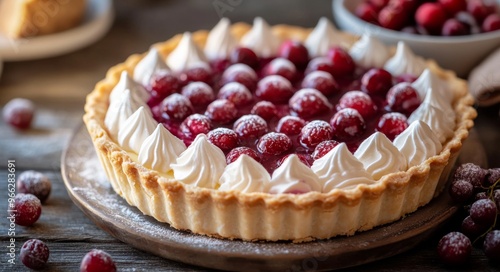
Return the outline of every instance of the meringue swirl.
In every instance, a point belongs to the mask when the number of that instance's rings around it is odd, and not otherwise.
[[[146,55],[136,66],[134,70],[133,77],[135,81],[139,83],[143,86],[149,86],[151,79],[155,74],[156,72],[161,71],[171,71],[167,65],[163,60],[156,48],[152,47]]]
[[[397,47],[395,55],[386,62],[384,66],[384,69],[396,76],[404,74],[409,74],[417,76],[421,75],[421,74],[426,67],[426,64],[424,59],[414,54],[414,52],[403,42],[399,40]]]
[[[169,67],[175,72],[178,73],[187,70],[191,68],[203,66],[204,67],[208,67],[206,57],[194,41],[191,33],[185,32],[176,48],[168,55],[166,62]]]
[[[266,192],[271,180],[271,177],[267,171],[263,166],[248,155],[243,154],[235,161],[226,167],[220,179],[220,185],[219,190],[226,191],[233,190],[245,193],[258,192]]]
[[[349,51],[349,53],[355,62],[359,65],[365,67],[375,67],[379,68],[383,67],[386,62],[390,57],[389,50],[385,45],[376,38],[368,34],[364,34],[357,42],[355,42]]]
[[[141,107],[128,118],[118,132],[118,142],[124,150],[131,152],[139,153],[142,144],[146,138],[154,132],[157,123],[147,112],[145,108],[141,106]]]
[[[426,123],[418,120],[412,123],[411,123],[409,127],[394,139],[394,144],[400,152],[404,155],[409,167],[412,167],[420,164],[429,158],[441,152],[442,146],[437,137]]]
[[[280,47],[281,43],[277,36],[273,33],[271,28],[265,20],[260,17],[256,17],[254,20],[252,29],[245,34],[241,39],[240,44],[245,47],[252,49],[258,56],[264,58],[268,58],[276,56]]]
[[[209,60],[228,59],[231,53],[237,46],[237,41],[230,31],[231,23],[228,18],[222,18],[219,22],[210,32],[207,38],[204,50],[206,56]]]
[[[453,115],[445,114],[445,112],[438,108],[427,103],[423,103],[409,116],[408,120],[409,124],[418,120],[422,121],[428,125],[436,135],[441,143],[444,143],[446,140],[454,135],[455,121]]]
[[[300,194],[314,191],[321,192],[322,187],[317,176],[311,169],[301,162],[298,156],[292,153],[273,173],[269,188],[269,193],[274,194],[280,194],[287,193]]]

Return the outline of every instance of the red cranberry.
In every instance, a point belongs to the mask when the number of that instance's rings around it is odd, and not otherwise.
[[[230,60],[233,64],[238,63],[245,64],[253,68],[257,68],[259,64],[259,61],[257,55],[251,49],[242,47],[238,47],[240,48],[237,48],[232,52],[230,56]]]
[[[370,96],[360,91],[349,91],[342,96],[337,106],[337,110],[348,108],[352,108],[357,110],[365,120],[371,119],[375,114],[377,112],[377,108],[375,104],[372,100]]]
[[[408,20],[408,14],[405,13],[402,9],[391,6],[387,6],[381,10],[378,16],[378,21],[381,26],[388,29],[395,30],[399,30],[403,28],[406,24]]]
[[[163,100],[162,105],[162,111],[167,115],[169,119],[178,120],[183,120],[188,116],[194,113],[193,107],[189,99],[182,95],[177,93],[174,93]]]
[[[492,14],[488,16],[487,16],[482,25],[482,31],[485,32],[489,32],[493,31],[500,30],[500,16],[497,14]]]
[[[305,72],[307,74],[309,74],[315,71],[323,71],[335,76],[335,69],[332,62],[329,58],[325,57],[316,57],[311,60],[307,66]]]
[[[332,107],[327,98],[321,93],[315,89],[309,88],[307,89],[302,89],[295,93],[289,101],[289,107],[302,118],[307,118],[323,114],[329,111]]]
[[[250,91],[243,84],[236,82],[230,82],[222,87],[219,91],[218,96],[219,99],[226,99],[230,101],[237,107],[245,106],[252,102],[253,97]]]
[[[281,118],[278,123],[276,127],[276,131],[279,132],[283,133],[290,136],[297,135],[301,132],[302,128],[306,125],[306,122],[302,119],[298,117],[292,116],[286,116],[282,118]]]
[[[299,140],[302,145],[310,149],[314,148],[320,143],[324,141],[332,139],[332,128],[327,122],[320,120],[316,120],[307,124],[302,128]]]
[[[413,14],[418,6],[420,0],[390,0],[389,2],[389,6],[399,9],[401,9],[403,13],[407,14],[405,15],[412,14]]]
[[[223,150],[230,150],[238,146],[238,135],[233,130],[226,128],[224,128],[220,127],[222,128],[217,128],[209,132],[207,136],[210,142],[218,147]]]
[[[275,59],[274,59],[270,62],[264,67],[263,72],[264,76],[275,75],[279,75],[285,78],[291,82],[294,82],[297,75],[296,67],[295,66],[292,62],[287,59],[283,58],[277,58]]]
[[[254,90],[258,79],[257,75],[253,69],[247,65],[239,63],[238,64],[234,64],[229,67],[222,75],[221,81],[222,85],[224,85],[230,82],[238,82],[244,85],[251,91]]]
[[[400,113],[396,112],[388,113],[381,116],[377,123],[376,130],[386,135],[391,141],[408,127],[408,124],[406,116]]]
[[[201,65],[194,67],[190,68],[179,75],[179,78],[183,85],[184,85],[190,82],[204,82],[208,84],[212,84],[213,82],[212,78],[213,78],[212,72],[209,66],[207,65]]]
[[[431,33],[440,33],[443,25],[447,18],[447,14],[440,4],[436,3],[423,3],[417,10],[415,15],[415,19],[417,23]]]
[[[378,94],[385,95],[388,90],[392,87],[392,76],[390,73],[383,69],[376,68],[372,68],[363,75],[361,79],[361,89],[365,92],[371,95],[376,95]]]
[[[347,141],[360,136],[366,129],[365,121],[361,115],[357,110],[350,108],[346,108],[339,111],[331,118],[330,122],[333,132],[334,139],[341,141]]]
[[[163,99],[174,93],[178,91],[180,87],[180,83],[178,79],[169,71],[165,70],[160,70],[154,74],[150,80],[149,86],[146,86],[149,91],[153,97],[158,97],[161,99]]]
[[[377,11],[380,11],[381,9],[389,4],[390,0],[368,0],[367,3],[368,3],[374,7]]]
[[[352,58],[347,51],[340,47],[333,47],[328,50],[327,56],[331,61],[333,65],[333,71],[332,75],[335,77],[343,77],[352,75],[356,67],[356,66]]]
[[[249,156],[251,157],[258,162],[262,161],[258,152],[248,147],[238,147],[233,149],[227,154],[226,159],[226,163],[229,164],[237,160],[240,156],[244,154]]]
[[[487,16],[496,12],[496,2],[494,1],[474,0],[469,0],[468,3],[467,7],[467,11],[476,19],[477,23],[481,24],[486,18]]]
[[[398,83],[390,89],[386,96],[387,104],[390,110],[402,113],[408,115],[412,113],[420,104],[421,102],[417,92],[409,83]]]
[[[3,117],[4,121],[17,129],[23,130],[28,129],[31,125],[33,119],[35,108],[34,104],[30,100],[21,98],[15,98],[10,101],[4,106],[3,111]]]
[[[456,36],[467,35],[469,34],[469,30],[467,26],[461,22],[456,19],[452,18],[449,18],[444,24],[441,33],[442,36]]]
[[[195,114],[188,116],[182,123],[180,127],[181,131],[187,136],[190,138],[195,138],[196,135],[201,134],[206,134],[212,129],[212,125],[211,121],[207,116],[199,114]]]
[[[317,145],[312,155],[313,159],[315,160],[319,159],[325,155],[338,145],[341,144],[337,141],[333,140],[326,140],[328,141],[324,141]]]
[[[220,100],[216,100],[209,104],[206,110],[205,115],[209,118],[214,122],[222,124],[227,124],[234,120],[237,116],[238,112],[236,107],[233,103],[225,99]]]
[[[335,94],[339,91],[339,86],[333,77],[329,73],[322,71],[314,71],[305,76],[300,87],[305,88],[313,88],[321,92],[323,95],[328,96]]]
[[[207,84],[203,82],[191,82],[182,89],[182,95],[188,98],[192,105],[203,107],[207,105],[215,99],[215,95],[212,88]]]
[[[80,272],[113,272],[117,271],[115,263],[110,255],[104,251],[96,249],[93,249],[85,255],[81,262],[80,267]]]
[[[26,241],[23,245],[20,250],[20,255],[19,257],[22,263],[27,267],[34,270],[39,270],[43,268],[46,264],[49,258],[49,249],[47,245],[43,241],[36,239],[31,239]]]
[[[291,61],[297,68],[302,69],[306,66],[309,60],[309,55],[307,49],[301,42],[293,40],[288,40],[283,43],[280,47],[279,52],[279,56],[287,59]]]
[[[272,75],[263,78],[259,81],[255,95],[259,98],[263,100],[269,101],[276,104],[280,104],[285,103],[293,96],[294,92],[293,87],[289,81],[283,77],[278,75]]]
[[[442,261],[447,264],[452,265],[458,265],[463,264],[467,261],[470,256],[472,249],[472,244],[469,238],[463,234],[459,232],[451,232],[441,238],[438,244],[437,248],[438,254]]]
[[[371,23],[378,24],[378,13],[377,8],[372,5],[368,3],[360,3],[356,8],[354,12],[356,16],[365,21]]]
[[[266,133],[268,128],[267,127],[267,122],[258,115],[244,115],[235,121],[233,129],[241,138],[246,139],[250,139],[257,138]]]
[[[268,121],[272,119],[277,116],[278,112],[277,108],[276,107],[273,103],[266,101],[259,101],[259,102],[255,104],[251,110],[251,114],[254,114],[259,116]]]
[[[231,64],[230,60],[226,59],[217,59],[211,62],[211,66],[214,71],[215,74],[220,74],[224,72]]]
[[[18,176],[17,183],[17,187],[18,193],[29,194],[35,195],[42,203],[47,199],[51,191],[51,183],[49,179],[43,173],[35,171],[25,171]]]
[[[313,160],[310,155],[306,154],[288,154],[276,161],[276,167],[280,167],[290,156],[295,155],[299,158],[300,162],[307,166],[307,167],[311,167]]]
[[[409,83],[413,83],[418,77],[412,74],[401,74],[395,78],[396,83],[402,83],[404,82]]]
[[[437,0],[450,16],[453,16],[459,12],[467,9],[467,4],[466,0]]]
[[[39,218],[41,214],[42,210],[41,203],[39,199],[35,196],[31,194],[26,194],[20,193],[15,196],[14,200],[14,204],[16,213],[15,219],[15,223],[21,226],[30,226],[34,224]]]
[[[456,19],[466,25],[469,30],[470,33],[473,34],[477,34],[481,32],[481,29],[476,20],[469,12],[465,11],[461,11],[455,15],[455,19]]]
[[[258,151],[265,155],[278,155],[292,148],[292,142],[290,138],[286,135],[282,133],[271,132],[262,136],[259,140],[257,146]]]

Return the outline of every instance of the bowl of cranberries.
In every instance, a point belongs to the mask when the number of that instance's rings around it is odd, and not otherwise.
[[[370,34],[389,44],[395,44],[399,41],[403,41],[408,45],[419,55],[436,60],[444,68],[455,71],[458,75],[463,77],[492,51],[500,46],[500,0],[348,0],[333,0],[333,13],[336,23],[340,28],[360,35],[365,34]]]

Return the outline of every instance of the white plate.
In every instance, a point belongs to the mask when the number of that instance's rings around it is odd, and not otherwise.
[[[95,42],[103,36],[109,29],[113,21],[114,15],[112,0],[89,0],[85,17],[81,25],[66,31],[54,34],[47,35],[26,39],[10,39],[0,34],[0,56],[5,61],[15,61],[30,60],[62,55],[85,47]]]

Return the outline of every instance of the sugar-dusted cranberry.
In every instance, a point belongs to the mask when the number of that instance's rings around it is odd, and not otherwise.
[[[497,30],[500,30],[500,15],[496,14],[492,14],[488,16],[487,16],[482,25],[482,31],[485,32],[489,32]]]
[[[328,96],[335,94],[339,91],[339,86],[338,84],[330,73],[322,71],[313,71],[304,77],[301,86],[303,88],[313,88],[321,92],[323,95]]]
[[[423,3],[417,10],[415,14],[415,19],[417,23],[431,33],[440,33],[443,25],[447,18],[446,12],[440,4],[436,3]]]
[[[395,30],[399,30],[403,28],[406,24],[408,20],[408,14],[405,13],[402,9],[391,6],[386,6],[388,7],[383,8],[378,15],[378,21],[381,26],[388,29]]]
[[[289,101],[289,107],[302,118],[308,118],[322,114],[324,114],[332,109],[332,105],[330,104],[328,100],[322,93],[315,89],[309,88],[305,88],[307,89],[302,89],[295,93]]]
[[[420,104],[421,102],[417,92],[409,83],[398,83],[391,88],[387,94],[386,101],[387,99],[387,104],[390,110],[402,113],[408,115],[412,113]]]
[[[240,48],[237,48],[231,53],[230,57],[230,61],[234,64],[239,63],[247,65],[253,68],[257,68],[259,64],[259,60],[255,52],[248,48],[242,47],[238,47]]]
[[[190,68],[183,72],[179,75],[179,78],[183,85],[184,85],[190,82],[194,82],[198,81],[200,82],[204,82],[208,84],[212,84],[213,82],[213,73],[209,65],[200,65]]]
[[[300,143],[307,148],[312,149],[322,142],[331,139],[333,134],[332,127],[327,122],[320,120],[314,120],[304,126],[301,131],[299,139]]]
[[[464,11],[467,9],[467,1],[465,0],[438,0],[438,1],[445,10],[450,16],[453,16],[459,12]]]
[[[210,63],[212,69],[215,74],[220,74],[224,72],[231,64],[231,61],[227,59],[216,59]]]
[[[301,42],[293,40],[286,40],[280,47],[279,52],[279,56],[287,59],[293,63],[297,68],[302,69],[306,66],[309,60],[309,54],[307,49]]]
[[[233,129],[240,137],[244,139],[248,139],[257,138],[266,133],[268,129],[267,123],[264,119],[257,115],[250,114],[248,115],[244,115],[234,122],[234,126]]]
[[[276,127],[276,131],[279,132],[283,133],[290,136],[297,135],[301,132],[302,128],[306,125],[306,122],[302,119],[298,117],[294,116],[283,116],[279,121]]]
[[[192,82],[183,87],[181,94],[189,99],[192,105],[199,107],[203,107],[207,105],[215,99],[215,95],[213,90],[207,83],[203,82]]]
[[[14,128],[22,130],[27,129],[31,126],[35,110],[35,106],[30,100],[21,98],[15,98],[8,102],[3,108],[3,117],[4,121],[14,127]]]
[[[252,102],[253,98],[252,94],[245,85],[238,82],[230,82],[222,87],[219,91],[218,96],[219,99],[226,99],[230,101],[237,107],[245,106]]]
[[[254,91],[258,79],[257,75],[253,69],[249,65],[239,63],[231,65],[222,75],[221,81],[222,85],[224,85],[230,82],[238,82],[246,86],[250,91]]]
[[[43,241],[36,239],[31,239],[26,241],[23,245],[20,250],[20,255],[19,257],[22,263],[27,267],[34,270],[39,270],[43,268],[46,264],[49,258],[50,252],[48,247]]]
[[[271,132],[262,136],[257,143],[257,147],[258,151],[265,155],[278,155],[283,153],[289,150],[292,146],[292,142],[290,138],[286,135],[282,133]]]
[[[360,3],[356,8],[354,12],[356,16],[365,21],[371,23],[378,24],[378,11],[376,7],[368,3]]]
[[[469,259],[472,249],[472,244],[469,238],[463,234],[459,232],[451,232],[441,238],[438,244],[437,248],[438,254],[442,261],[447,264],[452,265],[459,265],[465,263]]]
[[[285,103],[293,96],[294,92],[292,84],[285,78],[281,76],[277,75],[272,75],[265,77],[259,81],[255,95],[259,98],[263,100],[269,101],[276,104],[280,104]]]
[[[26,194],[20,193],[15,196],[14,200],[14,204],[16,213],[15,219],[15,223],[21,226],[30,226],[34,224],[39,218],[42,212],[42,208],[40,200],[35,196],[31,194]]]
[[[207,116],[200,114],[195,113],[187,117],[181,124],[180,128],[181,130],[187,137],[192,138],[199,134],[207,134],[212,128],[212,122]]]
[[[276,58],[269,62],[263,69],[263,74],[264,76],[275,75],[279,75],[285,78],[291,82],[295,81],[297,75],[297,71],[295,66],[290,60],[283,58]]]
[[[487,16],[496,12],[496,3],[495,1],[473,0],[469,0],[467,3],[467,11],[474,17],[476,21],[480,24],[485,20]]]
[[[230,150],[234,148],[238,145],[238,135],[233,130],[226,128],[220,127],[222,128],[217,128],[211,131],[207,134],[208,139],[210,142],[218,147],[223,150]]]
[[[378,121],[376,126],[376,130],[386,135],[391,141],[408,127],[408,122],[406,116],[400,113],[396,112],[392,112],[390,113],[386,113],[380,117]]]
[[[307,166],[307,167],[311,167],[313,160],[311,156],[307,154],[288,154],[284,156],[276,161],[276,167],[280,167],[290,156],[295,155],[299,158],[300,162]]]
[[[351,108],[346,108],[339,111],[332,117],[330,121],[331,127],[333,131],[333,138],[340,141],[346,141],[355,138],[359,137],[366,129],[366,125],[364,120],[360,113],[356,110]]]
[[[188,116],[194,113],[194,110],[192,105],[188,98],[178,93],[174,93],[169,96],[163,100],[162,105],[162,112],[167,115],[168,119],[179,120],[183,120]]]
[[[331,61],[333,65],[333,71],[332,75],[335,77],[339,77],[350,76],[355,71],[356,66],[352,58],[347,51],[340,47],[336,46],[328,50],[327,56]]]
[[[383,69],[377,68],[372,68],[363,75],[361,79],[361,89],[365,92],[371,95],[385,95],[388,90],[392,87],[392,81],[393,79],[391,74],[387,71]]]
[[[85,255],[81,262],[80,267],[80,272],[116,272],[116,265],[111,256],[107,252],[97,249],[93,249]]]
[[[17,188],[18,193],[30,194],[34,195],[43,203],[48,197],[51,191],[51,181],[43,173],[35,171],[29,170],[30,171],[25,171],[20,174],[16,182]]]
[[[413,83],[418,77],[412,74],[402,74],[396,77],[395,78],[396,83],[400,83],[404,82],[409,83]]]
[[[313,152],[312,157],[315,161],[316,160],[324,156],[325,155],[338,145],[341,144],[337,141],[333,140],[326,140],[317,145]]]
[[[278,110],[274,104],[268,101],[259,101],[259,102],[255,104],[251,110],[251,113],[259,116],[268,121],[272,119],[277,116],[278,112]]]
[[[316,57],[311,60],[308,64],[305,71],[306,74],[309,74],[315,71],[323,71],[335,76],[335,70],[332,62],[329,58],[325,57]]]
[[[247,155],[251,157],[258,162],[260,162],[261,158],[258,152],[248,147],[239,147],[232,149],[226,156],[226,163],[229,164],[235,161],[242,155]]]
[[[150,80],[149,85],[145,87],[151,94],[153,96],[158,98],[163,99],[174,93],[178,92],[180,85],[179,79],[168,70],[160,70],[153,75]]]
[[[469,33],[469,29],[465,24],[454,18],[449,18],[451,19],[446,20],[443,26],[441,33],[442,36],[455,36],[468,35]]]
[[[487,233],[485,237],[485,239],[483,243],[483,251],[490,261],[495,264],[498,264],[500,260],[500,230],[496,229],[497,230],[492,230]]]
[[[235,105],[230,101],[226,99],[218,99],[209,104],[206,110],[205,115],[209,118],[214,122],[222,124],[226,124],[231,122],[237,117],[238,111]]]
[[[377,107],[372,100],[370,96],[363,92],[359,91],[349,91],[341,97],[337,106],[337,110],[348,108],[352,108],[357,110],[365,120],[371,119],[377,111]]]

